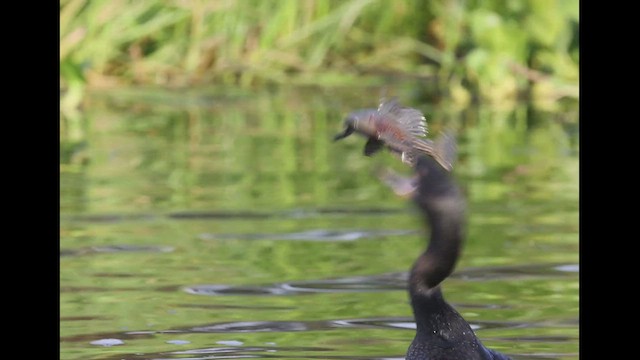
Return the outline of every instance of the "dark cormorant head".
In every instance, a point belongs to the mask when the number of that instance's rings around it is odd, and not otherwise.
[[[450,180],[451,174],[446,170],[435,160],[428,156],[420,156],[417,161],[415,166],[417,178],[417,190],[414,199],[419,206],[424,210],[429,212],[439,206],[440,200],[450,199],[457,203],[462,199],[459,190],[454,181]]]

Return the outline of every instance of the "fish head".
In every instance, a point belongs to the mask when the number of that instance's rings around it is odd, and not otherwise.
[[[374,136],[376,133],[374,118],[377,112],[377,109],[363,109],[361,110],[353,111],[345,118],[344,123],[345,127],[351,128],[360,133],[369,136]]]
[[[342,139],[350,135],[355,132],[357,132],[366,136],[374,136],[376,132],[373,116],[374,117],[377,110],[373,109],[364,109],[351,112],[344,120],[344,125],[345,129],[342,133],[338,134],[334,137],[334,141]]]

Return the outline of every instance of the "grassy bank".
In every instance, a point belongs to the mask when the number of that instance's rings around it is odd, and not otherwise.
[[[60,72],[62,88],[68,107],[78,103],[87,89],[139,85],[175,88],[228,85],[249,87],[275,83],[316,84],[327,85],[382,82],[390,78],[405,77],[437,81],[439,88],[464,101],[472,94],[492,102],[526,93],[557,99],[564,96],[577,97],[579,53],[578,30],[578,0],[550,0],[488,1],[439,0],[433,1],[332,0],[278,1],[274,0],[178,1],[144,0],[62,0],[60,8]]]

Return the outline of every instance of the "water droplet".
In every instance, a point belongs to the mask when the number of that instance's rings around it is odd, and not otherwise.
[[[185,340],[169,340],[165,343],[179,345],[189,344],[192,342]]]
[[[243,342],[231,340],[227,341],[218,341],[215,343],[222,345],[234,346],[238,346],[243,345]]]
[[[579,272],[579,265],[577,264],[567,264],[569,265],[564,265],[556,266],[555,269],[559,271],[568,272]]]
[[[96,340],[89,343],[93,345],[105,346],[109,346],[120,345],[124,344],[124,341],[117,339],[99,339],[101,340]]]

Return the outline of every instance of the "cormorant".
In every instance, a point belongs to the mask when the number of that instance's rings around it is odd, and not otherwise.
[[[406,360],[511,360],[507,356],[485,347],[477,337],[467,321],[444,299],[441,288],[441,282],[452,273],[459,257],[465,236],[464,230],[466,205],[460,190],[452,179],[451,174],[430,157],[419,156],[416,163],[417,186],[413,199],[424,216],[425,225],[430,229],[430,240],[427,248],[416,260],[410,272],[408,288],[417,329],[416,334],[406,354]]]

